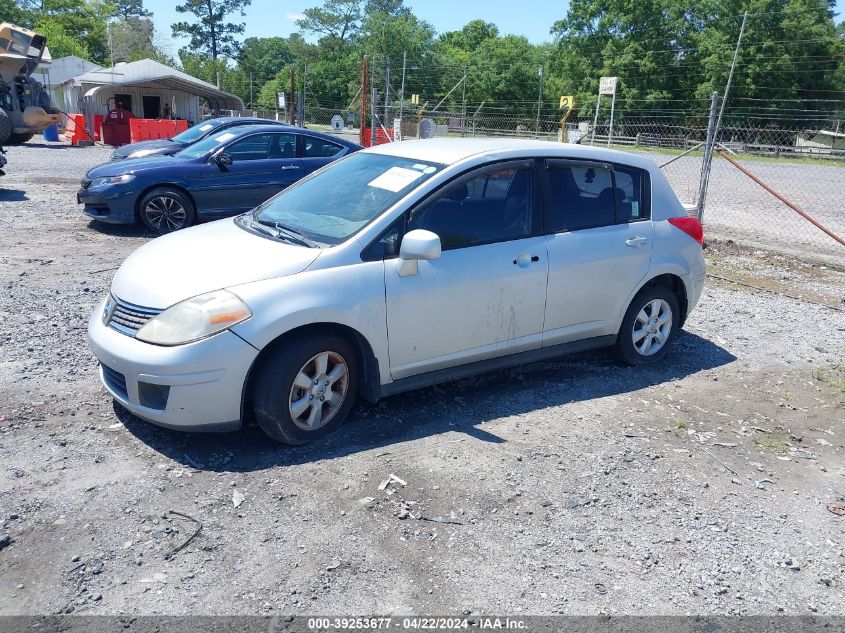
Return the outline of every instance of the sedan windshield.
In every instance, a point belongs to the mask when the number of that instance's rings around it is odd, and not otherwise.
[[[173,137],[172,140],[181,144],[189,144],[194,142],[201,138],[220,125],[222,121],[216,120],[209,120],[193,126]]]
[[[317,242],[334,245],[342,242],[377,217],[404,196],[442,169],[444,165],[379,154],[357,153],[335,163],[330,167],[286,190],[259,206],[252,214],[255,221],[262,224],[290,230]]]
[[[237,128],[234,132],[232,129],[219,132],[191,145],[175,154],[175,157],[185,159],[194,159],[202,157],[215,149],[221,144],[235,137],[239,131]]]

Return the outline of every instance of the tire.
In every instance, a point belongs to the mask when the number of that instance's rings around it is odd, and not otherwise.
[[[8,144],[10,138],[12,134],[12,125],[8,113],[4,109],[0,108],[0,146]]]
[[[355,348],[343,337],[331,335],[308,335],[283,342],[259,367],[254,389],[254,411],[256,420],[263,431],[272,438],[284,444],[299,445],[316,440],[336,430],[344,421],[353,405],[358,386],[360,365]],[[340,395],[335,398],[328,393]]]
[[[23,144],[27,142],[33,138],[34,134],[26,133],[21,134],[15,133],[11,133],[8,141],[10,145],[18,145]]]
[[[165,234],[191,226],[195,221],[196,215],[193,203],[185,194],[176,189],[161,187],[148,192],[141,200],[138,207],[138,216],[146,228],[158,234]]]
[[[645,287],[635,296],[627,310],[621,325],[614,351],[618,360],[632,366],[649,364],[659,362],[666,354],[670,344],[680,328],[680,309],[677,297],[668,287],[655,285]]]

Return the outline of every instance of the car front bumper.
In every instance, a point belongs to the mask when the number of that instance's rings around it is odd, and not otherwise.
[[[230,331],[225,331],[197,342],[169,347],[149,344],[111,329],[101,322],[105,299],[96,306],[88,325],[89,344],[100,365],[100,378],[109,393],[127,409],[139,417],[154,424],[172,429],[196,431],[225,431],[237,429],[241,423],[242,400],[245,382],[258,350]]]
[[[138,192],[134,189],[114,186],[102,188],[88,188],[80,189],[77,194],[77,203],[84,205],[83,212],[86,216],[102,222],[114,224],[132,224],[136,222],[135,211],[135,204]]]

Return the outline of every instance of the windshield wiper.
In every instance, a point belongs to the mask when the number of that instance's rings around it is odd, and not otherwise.
[[[314,248],[319,248],[320,244],[312,240],[302,234],[289,227],[282,225],[277,222],[268,222],[253,218],[252,222],[268,229],[275,229],[274,237],[278,238],[282,238],[292,243],[303,246]],[[269,231],[264,231],[269,234]]]

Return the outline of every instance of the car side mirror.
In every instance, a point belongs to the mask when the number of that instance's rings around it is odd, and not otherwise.
[[[399,253],[400,263],[399,276],[411,276],[417,274],[419,260],[434,260],[441,257],[441,242],[439,236],[433,232],[421,229],[416,229],[407,233],[402,240]]]
[[[232,157],[224,152],[219,154],[214,157],[214,162],[219,166],[228,166],[232,165],[233,161]]]

